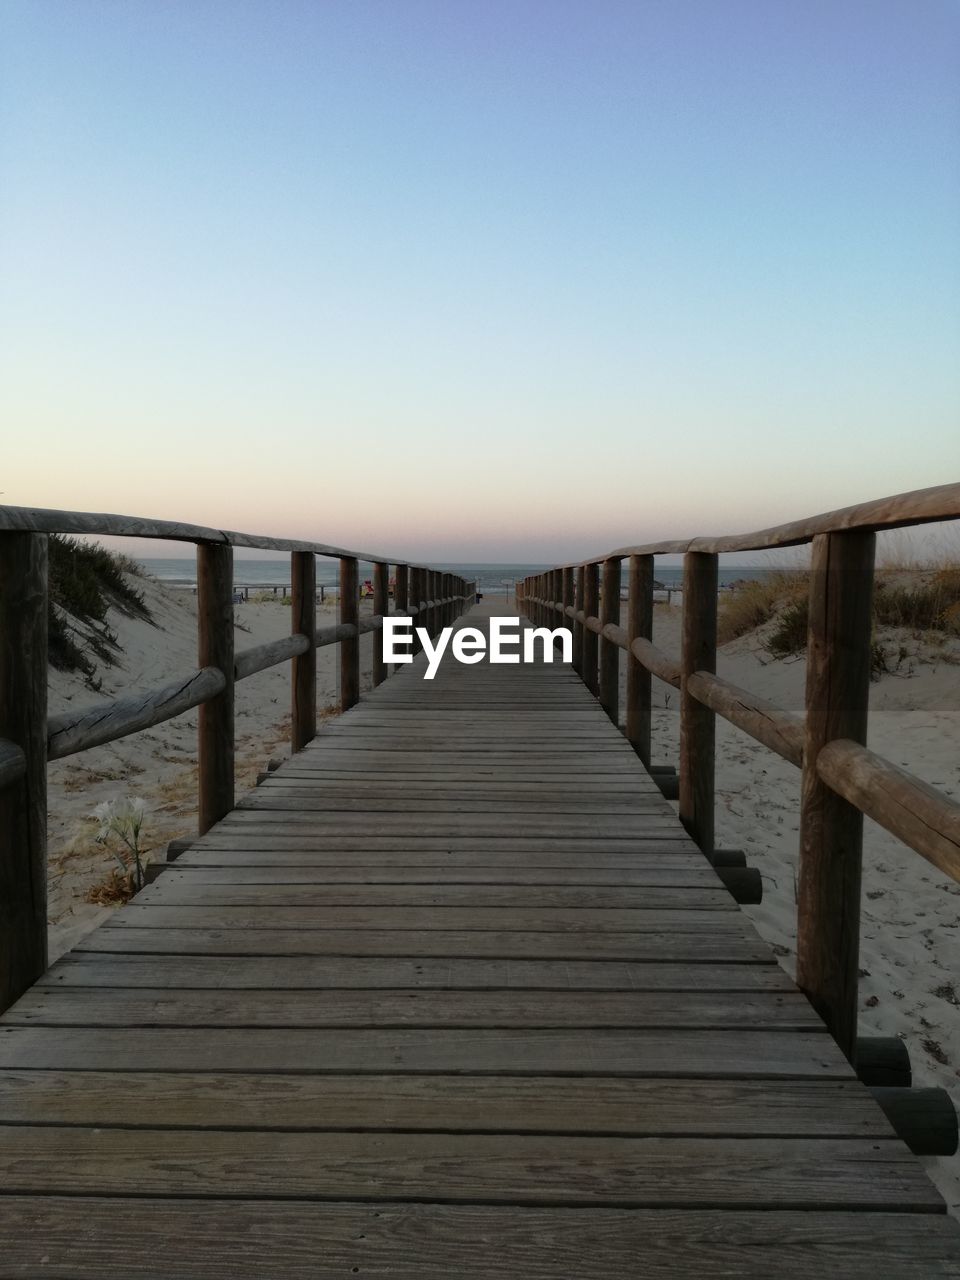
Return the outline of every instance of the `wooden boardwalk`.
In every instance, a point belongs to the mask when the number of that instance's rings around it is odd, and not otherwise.
[[[907,1152],[820,1022],[687,835],[630,748],[577,677],[564,666],[462,666],[448,658],[431,684],[409,667],[332,724],[181,857],[161,878],[59,962],[0,1022],[0,1277],[258,1277],[547,1278],[960,1276],[960,1234],[918,1161]]]

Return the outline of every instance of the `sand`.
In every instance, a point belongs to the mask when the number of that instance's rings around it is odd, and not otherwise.
[[[861,1033],[902,1036],[909,1048],[916,1083],[943,1086],[960,1102],[960,887],[879,828],[866,822],[861,957]],[[50,884],[52,957],[62,954],[112,910],[83,902],[84,893],[103,880],[115,863],[94,841],[95,823],[86,816],[99,801],[133,794],[147,801],[146,841],[160,858],[170,838],[194,834],[196,819],[196,712],[144,732],[50,766]],[[799,771],[718,718],[717,829],[719,847],[742,848],[764,879],[764,903],[746,909],[789,973],[794,971]],[[884,636],[894,652],[902,644],[909,652],[900,669],[871,686],[870,746],[951,796],[960,796],[960,669],[933,648],[922,648],[910,636]],[[195,601],[193,595],[146,580],[145,594],[158,626],[110,615],[124,655],[118,667],[102,669],[103,691],[92,694],[79,677],[51,673],[50,711],[82,706],[135,689],[159,685],[195,666]],[[250,788],[270,757],[288,754],[290,675],[285,665],[243,681],[237,692],[238,792]],[[786,709],[803,710],[803,661],[771,661],[762,650],[762,632],[722,647],[718,673]],[[254,645],[289,633],[289,607],[272,599],[237,607],[237,648]],[[677,692],[654,680],[654,761],[676,765],[679,725]],[[960,1215],[960,1157],[925,1161],[953,1213]],[[334,645],[318,653],[318,705],[335,715],[338,651]],[[657,605],[654,642],[679,657],[679,608]],[[362,688],[369,688],[371,636],[362,638]],[[335,605],[318,610],[321,623],[333,619]]]

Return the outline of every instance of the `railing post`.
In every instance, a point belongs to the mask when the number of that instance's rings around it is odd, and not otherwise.
[[[199,834],[203,834],[233,809],[235,801],[234,651],[233,590],[233,551],[231,546],[219,543],[200,543],[197,547],[197,584],[198,652],[200,668],[210,666],[221,670],[226,680],[224,691],[200,705],[198,718],[199,810]]]
[[[0,533],[0,736],[22,748],[27,766],[20,777],[0,789],[0,1014],[41,976],[47,967],[47,772],[48,535],[17,532]]]
[[[309,639],[310,647],[306,653],[294,657],[292,661],[292,704],[291,743],[292,751],[297,752],[316,736],[317,717],[316,700],[316,559],[314,553],[294,551],[291,555],[291,634],[303,634]]]
[[[583,646],[585,629],[582,623],[575,620],[573,624],[573,665],[576,672],[583,678]],[[577,611],[583,610],[584,606],[585,582],[585,567],[581,565],[575,569],[575,593],[574,606]]]
[[[386,616],[389,611],[389,565],[382,562],[376,562],[374,566],[373,589],[374,589],[373,608],[375,615]],[[383,659],[383,631],[373,632],[372,682],[375,687],[383,683],[387,676],[386,664]]]
[[[583,679],[589,690],[596,696],[599,692],[598,677],[598,635],[586,625],[586,619],[598,616],[599,598],[599,567],[597,563],[584,565],[584,608],[585,618],[582,647]]]
[[[632,653],[632,648],[628,648],[626,694],[626,735],[644,766],[649,767],[651,760],[651,674]],[[652,639],[653,607],[653,555],[632,555],[629,560],[628,581],[628,642],[631,647],[635,638]]]
[[[689,552],[684,557],[683,584],[682,648],[681,658],[679,816],[688,833],[706,855],[712,854],[714,846],[715,713],[687,692],[686,681],[696,671],[716,672],[718,557],[713,553]]]
[[[422,651],[423,647],[416,633],[416,628],[425,628],[426,622],[422,607],[424,596],[424,570],[419,567],[411,567],[409,579],[410,585],[410,606],[416,610],[413,620],[411,652],[415,655]]]
[[[409,606],[409,566],[397,564],[395,574],[394,609],[399,614],[405,613]]]
[[[619,725],[619,646],[601,635],[599,691],[601,704],[614,725]],[[604,561],[603,572],[603,590],[601,606],[601,621],[603,626],[620,623],[621,561],[617,558],[609,558]]]
[[[359,635],[355,634],[340,641],[340,702],[341,712],[347,711],[359,701]],[[339,609],[339,623],[359,627],[359,595],[358,562],[355,557],[340,557]]]
[[[562,584],[561,593],[563,608],[563,625],[570,631],[572,638],[575,633],[573,621],[567,613],[567,609],[573,606],[574,594],[574,580],[572,568],[564,568],[561,573]]]
[[[863,818],[860,811],[826,786],[817,775],[817,758],[822,747],[840,737],[865,745],[870,680],[873,579],[875,534],[858,531],[818,535],[813,540],[808,633],[805,732],[801,800],[798,894],[797,981],[851,1062],[856,1050],[860,904]]]

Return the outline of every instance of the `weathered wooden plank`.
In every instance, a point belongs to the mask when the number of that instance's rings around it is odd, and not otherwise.
[[[155,1070],[362,1072],[457,1072],[523,1074],[707,1077],[854,1079],[852,1070],[826,1031],[752,1030],[592,1030],[588,1037],[581,1032],[546,1029],[347,1029],[73,1028],[23,1027],[0,1023],[0,1067],[134,1070],[147,1064]]]
[[[727,909],[684,909],[520,907],[485,907],[291,906],[140,905],[135,900],[101,926],[101,933],[148,928],[252,929],[353,930],[473,931],[508,930],[597,934],[611,932],[694,932],[701,929],[734,937],[746,937],[748,928],[742,915],[731,902]]]
[[[245,811],[291,811],[301,814],[316,812],[334,814],[357,813],[368,815],[376,813],[397,814],[482,814],[489,818],[491,806],[495,807],[497,817],[551,814],[596,815],[601,816],[622,815],[638,819],[648,817],[674,822],[673,812],[661,795],[609,797],[567,793],[554,799],[548,794],[541,797],[525,796],[506,796],[492,802],[482,795],[408,796],[397,794],[382,796],[371,794],[353,796],[343,792],[329,792],[322,788],[275,787],[264,784],[243,798],[236,808]]]
[[[186,1182],[193,1196],[256,1196],[268,1184],[274,1197],[474,1201],[577,1205],[685,1206],[699,1210],[727,1207],[885,1208],[942,1213],[942,1201],[920,1166],[899,1142],[879,1139],[789,1139],[617,1138],[513,1134],[317,1133],[206,1130],[182,1131],[0,1126],[0,1175],[7,1193],[72,1193],[95,1185],[100,1193],[151,1195],[181,1194]]]
[[[660,865],[672,865],[675,857],[688,866],[694,845],[682,832],[662,831],[645,838],[629,837],[624,839],[554,838],[549,840],[516,834],[512,837],[489,837],[481,843],[470,837],[423,837],[416,858],[422,865],[481,861],[491,865],[589,865],[622,866],[641,865],[643,857],[656,859]],[[363,854],[362,861],[391,862],[410,860],[412,837],[313,832],[286,835],[282,829],[271,827],[211,834],[180,857],[188,861],[225,858],[229,852],[238,861],[249,854],[258,864],[263,862],[263,852],[300,854],[318,862],[344,863],[346,854]],[[290,865],[294,860],[292,856],[282,860]]]
[[[598,1208],[584,1209],[471,1205],[223,1201],[9,1196],[0,1201],[0,1249],[14,1275],[57,1280],[102,1280],[106,1274],[136,1275],[141,1280],[257,1280],[274,1273],[281,1258],[285,1280],[339,1280],[348,1275],[389,1276],[397,1280],[450,1280],[451,1274],[477,1280],[570,1280],[572,1265],[579,1280],[604,1280],[641,1274],[648,1280],[701,1280],[722,1264],[740,1280],[809,1280],[812,1273],[862,1280],[888,1275],[903,1280],[957,1278],[957,1223],[943,1216],[884,1212],[732,1211],[675,1209],[663,1205],[655,1210]]]
[[[535,757],[525,750],[511,750],[504,746],[499,752],[482,752],[471,749],[452,748],[450,754],[408,746],[398,746],[392,751],[380,748],[362,751],[352,746],[305,749],[297,759],[297,768],[304,770],[314,767],[321,772],[330,769],[359,769],[366,771],[392,766],[404,771],[425,767],[440,774],[458,771],[474,775],[499,774],[505,777],[517,777],[516,768],[521,768],[520,776],[542,777],[552,773],[587,775],[620,772],[629,777],[636,777],[636,766],[617,752],[584,753],[574,758],[572,753],[558,753],[538,747]]]
[[[698,1136],[893,1137],[891,1126],[866,1089],[857,1082],[825,1081],[637,1079],[614,1077],[501,1076],[289,1075],[89,1071],[0,1071],[0,1111],[6,1123],[207,1128],[355,1129],[514,1132]]]
[[[694,932],[640,933],[502,931],[415,929],[400,930],[302,929],[131,928],[101,928],[82,939],[74,950],[79,954],[93,952],[154,954],[307,956],[314,955],[491,957],[499,959],[604,959],[672,961],[698,963],[775,963],[769,947],[755,936],[703,929]]]
[[[220,825],[222,831],[276,827],[305,830],[312,829],[330,835],[361,833],[367,836],[385,835],[395,837],[422,834],[462,835],[474,838],[497,836],[514,839],[524,826],[522,816],[492,812],[450,813],[446,812],[372,813],[342,811],[324,815],[322,811],[254,809],[233,809]],[[594,814],[584,815],[566,813],[561,815],[539,815],[532,825],[541,839],[577,836],[623,839],[676,830],[676,822],[672,815]]]
[[[279,1027],[292,1028],[407,1027],[611,1028],[700,1029],[820,1029],[821,1023],[801,993],[623,992],[523,990],[446,991],[397,988],[391,991],[231,991],[227,993],[190,989],[85,990],[41,988],[28,992],[5,1014],[4,1025],[63,1027]]]
[[[93,987],[298,990],[333,988],[441,988],[445,989],[498,988],[573,990],[792,992],[795,988],[783,970],[773,963],[733,963],[683,964],[654,961],[643,963],[605,961],[432,958],[288,955],[284,956],[152,955],[84,953],[72,952],[41,977],[38,987]]]
[[[137,895],[137,904],[144,906],[250,906],[259,908],[346,907],[371,906],[412,907],[542,908],[603,909],[656,911],[664,925],[663,912],[712,910],[734,914],[737,908],[713,871],[714,886],[673,888],[573,885],[457,885],[405,884],[323,885],[280,883],[237,885],[201,883],[191,876],[167,874]]]
[[[476,794],[491,800],[498,800],[500,796],[538,796],[546,792],[550,796],[561,796],[566,789],[566,783],[578,780],[575,771],[565,775],[563,782],[554,782],[550,774],[532,782],[525,779],[462,776],[449,780],[441,774],[424,783],[395,778],[391,772],[387,778],[359,772],[350,782],[340,782],[328,771],[299,773],[285,764],[267,777],[261,785],[274,791],[277,786],[308,792],[322,788],[326,795],[344,791],[352,795],[382,795],[433,796],[455,794]],[[591,778],[589,788],[583,788],[586,796],[641,796],[660,795],[653,778],[633,777],[628,774],[613,774],[609,777],[598,776]]]
[[[191,891],[195,888],[219,886],[239,890],[244,886],[273,886],[285,888],[379,885],[393,885],[411,889],[415,886],[523,886],[648,887],[661,892],[670,889],[720,890],[717,874],[710,865],[685,865],[682,858],[672,859],[678,865],[674,871],[663,866],[663,861],[638,869],[626,862],[623,868],[555,867],[529,867],[513,865],[408,865],[417,854],[409,854],[407,862],[368,865],[362,862],[330,866],[317,863],[295,866],[285,865],[281,854],[262,857],[260,864],[250,867],[239,864],[232,866],[218,865],[214,859],[183,865],[182,858],[162,876],[165,892],[181,888],[189,901],[200,901]]]

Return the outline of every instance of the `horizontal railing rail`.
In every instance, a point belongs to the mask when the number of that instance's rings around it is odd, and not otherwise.
[[[198,707],[198,824],[201,835],[234,807],[234,692],[237,682],[288,661],[291,667],[291,748],[298,751],[317,735],[316,654],[323,646],[340,645],[340,709],[347,710],[360,699],[360,637],[373,633],[372,681],[380,685],[389,673],[380,636],[387,616],[407,616],[432,638],[472,604],[476,586],[457,574],[322,543],[269,537],[138,517],[0,506],[0,1012],[7,1007],[46,969],[46,763],[124,738]],[[47,716],[48,537],[53,534],[157,538],[194,543],[197,548],[198,667],[163,685],[51,716]],[[234,652],[233,551],[236,547],[288,551],[291,557],[291,635],[240,651]],[[316,555],[339,560],[338,623],[317,627]],[[361,560],[373,563],[373,616],[361,617],[358,566]]]
[[[616,724],[620,715],[619,652],[626,651],[626,735],[646,766],[651,764],[651,680],[654,676],[680,691],[679,814],[688,832],[708,857],[714,857],[715,717],[719,715],[801,770],[797,930],[797,979],[850,1059],[855,1060],[863,816],[867,815],[947,875],[960,881],[960,805],[866,747],[872,640],[872,606],[876,531],[960,518],[960,484],[950,484],[870,502],[751,534],[655,543],[617,549],[603,556],[529,576],[518,586],[518,607],[537,626],[571,628],[574,667]],[[801,718],[716,675],[718,566],[719,553],[791,546],[812,543],[805,712]],[[684,553],[681,657],[679,663],[653,644],[654,555]],[[626,628],[620,622],[622,560],[629,562]]]

